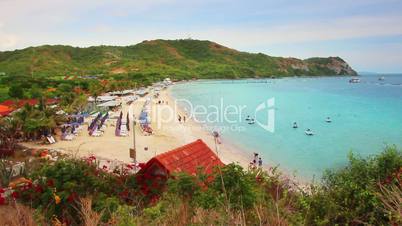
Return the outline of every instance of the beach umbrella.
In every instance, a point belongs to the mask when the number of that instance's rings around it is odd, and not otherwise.
[[[120,118],[118,118],[116,124],[115,135],[118,136],[120,135]]]
[[[127,111],[127,123],[126,121],[127,130],[130,131],[130,127],[129,124],[130,126],[129,114]]]
[[[101,120],[100,126],[103,126],[104,122],[105,122],[109,115],[108,112],[107,112]]]

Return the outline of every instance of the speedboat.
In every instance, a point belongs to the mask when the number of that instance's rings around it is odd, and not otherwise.
[[[293,123],[293,128],[298,128],[298,126],[296,122]]]
[[[386,77],[382,76],[381,77],[377,79],[380,81],[384,81],[386,79],[384,78]]]
[[[250,125],[255,123],[255,120],[251,118],[248,123],[249,125],[250,123]]]
[[[360,79],[358,78],[351,78],[349,81],[349,83],[360,83]]]
[[[313,136],[315,134],[309,129],[308,128],[305,132],[305,134],[309,136]]]
[[[331,123],[332,121],[330,117],[327,117],[325,121],[328,123]]]

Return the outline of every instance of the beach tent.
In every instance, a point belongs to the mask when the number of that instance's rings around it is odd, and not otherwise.
[[[96,98],[97,102],[105,102],[114,100],[117,98],[114,96],[99,96]],[[87,100],[90,102],[94,102],[95,100],[95,98],[93,97],[89,97]]]
[[[173,173],[183,172],[192,175],[196,175],[200,168],[202,173],[206,173],[208,174],[212,173],[214,168],[218,166],[224,166],[224,165],[215,153],[200,139],[196,140],[196,141],[167,152],[156,156],[151,159],[141,168],[137,174],[137,182],[139,182],[142,191],[147,195],[151,188],[154,189],[162,188],[169,176]]]
[[[134,101],[138,99],[138,97],[136,96],[126,96],[125,98],[124,96],[124,101],[128,102],[129,101]]]
[[[118,101],[112,100],[113,101],[109,101],[96,105],[99,107],[113,107],[120,106],[120,103]]]

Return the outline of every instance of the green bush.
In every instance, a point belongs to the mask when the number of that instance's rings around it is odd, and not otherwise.
[[[343,168],[331,170],[327,170],[324,174],[321,184],[313,189],[313,193],[304,199],[309,203],[306,212],[306,221],[308,225],[335,225],[360,224],[387,225],[390,223],[386,213],[378,196],[380,183],[386,186],[396,183],[397,179],[395,176],[402,166],[402,153],[394,147],[387,147],[381,154],[364,158],[356,156],[351,153],[349,156],[349,164]]]

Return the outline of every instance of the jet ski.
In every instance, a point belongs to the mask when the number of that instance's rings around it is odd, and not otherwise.
[[[251,119],[250,115],[248,115],[245,120],[248,121],[250,121],[252,118]]]
[[[325,121],[328,123],[331,123],[332,121],[330,117],[327,117]]]
[[[255,123],[255,120],[254,119],[250,119],[248,123],[249,124],[251,125]]]
[[[305,134],[309,136],[313,136],[315,134],[309,129],[308,128],[305,132]]]
[[[298,128],[298,126],[296,122],[293,123],[293,128]]]

